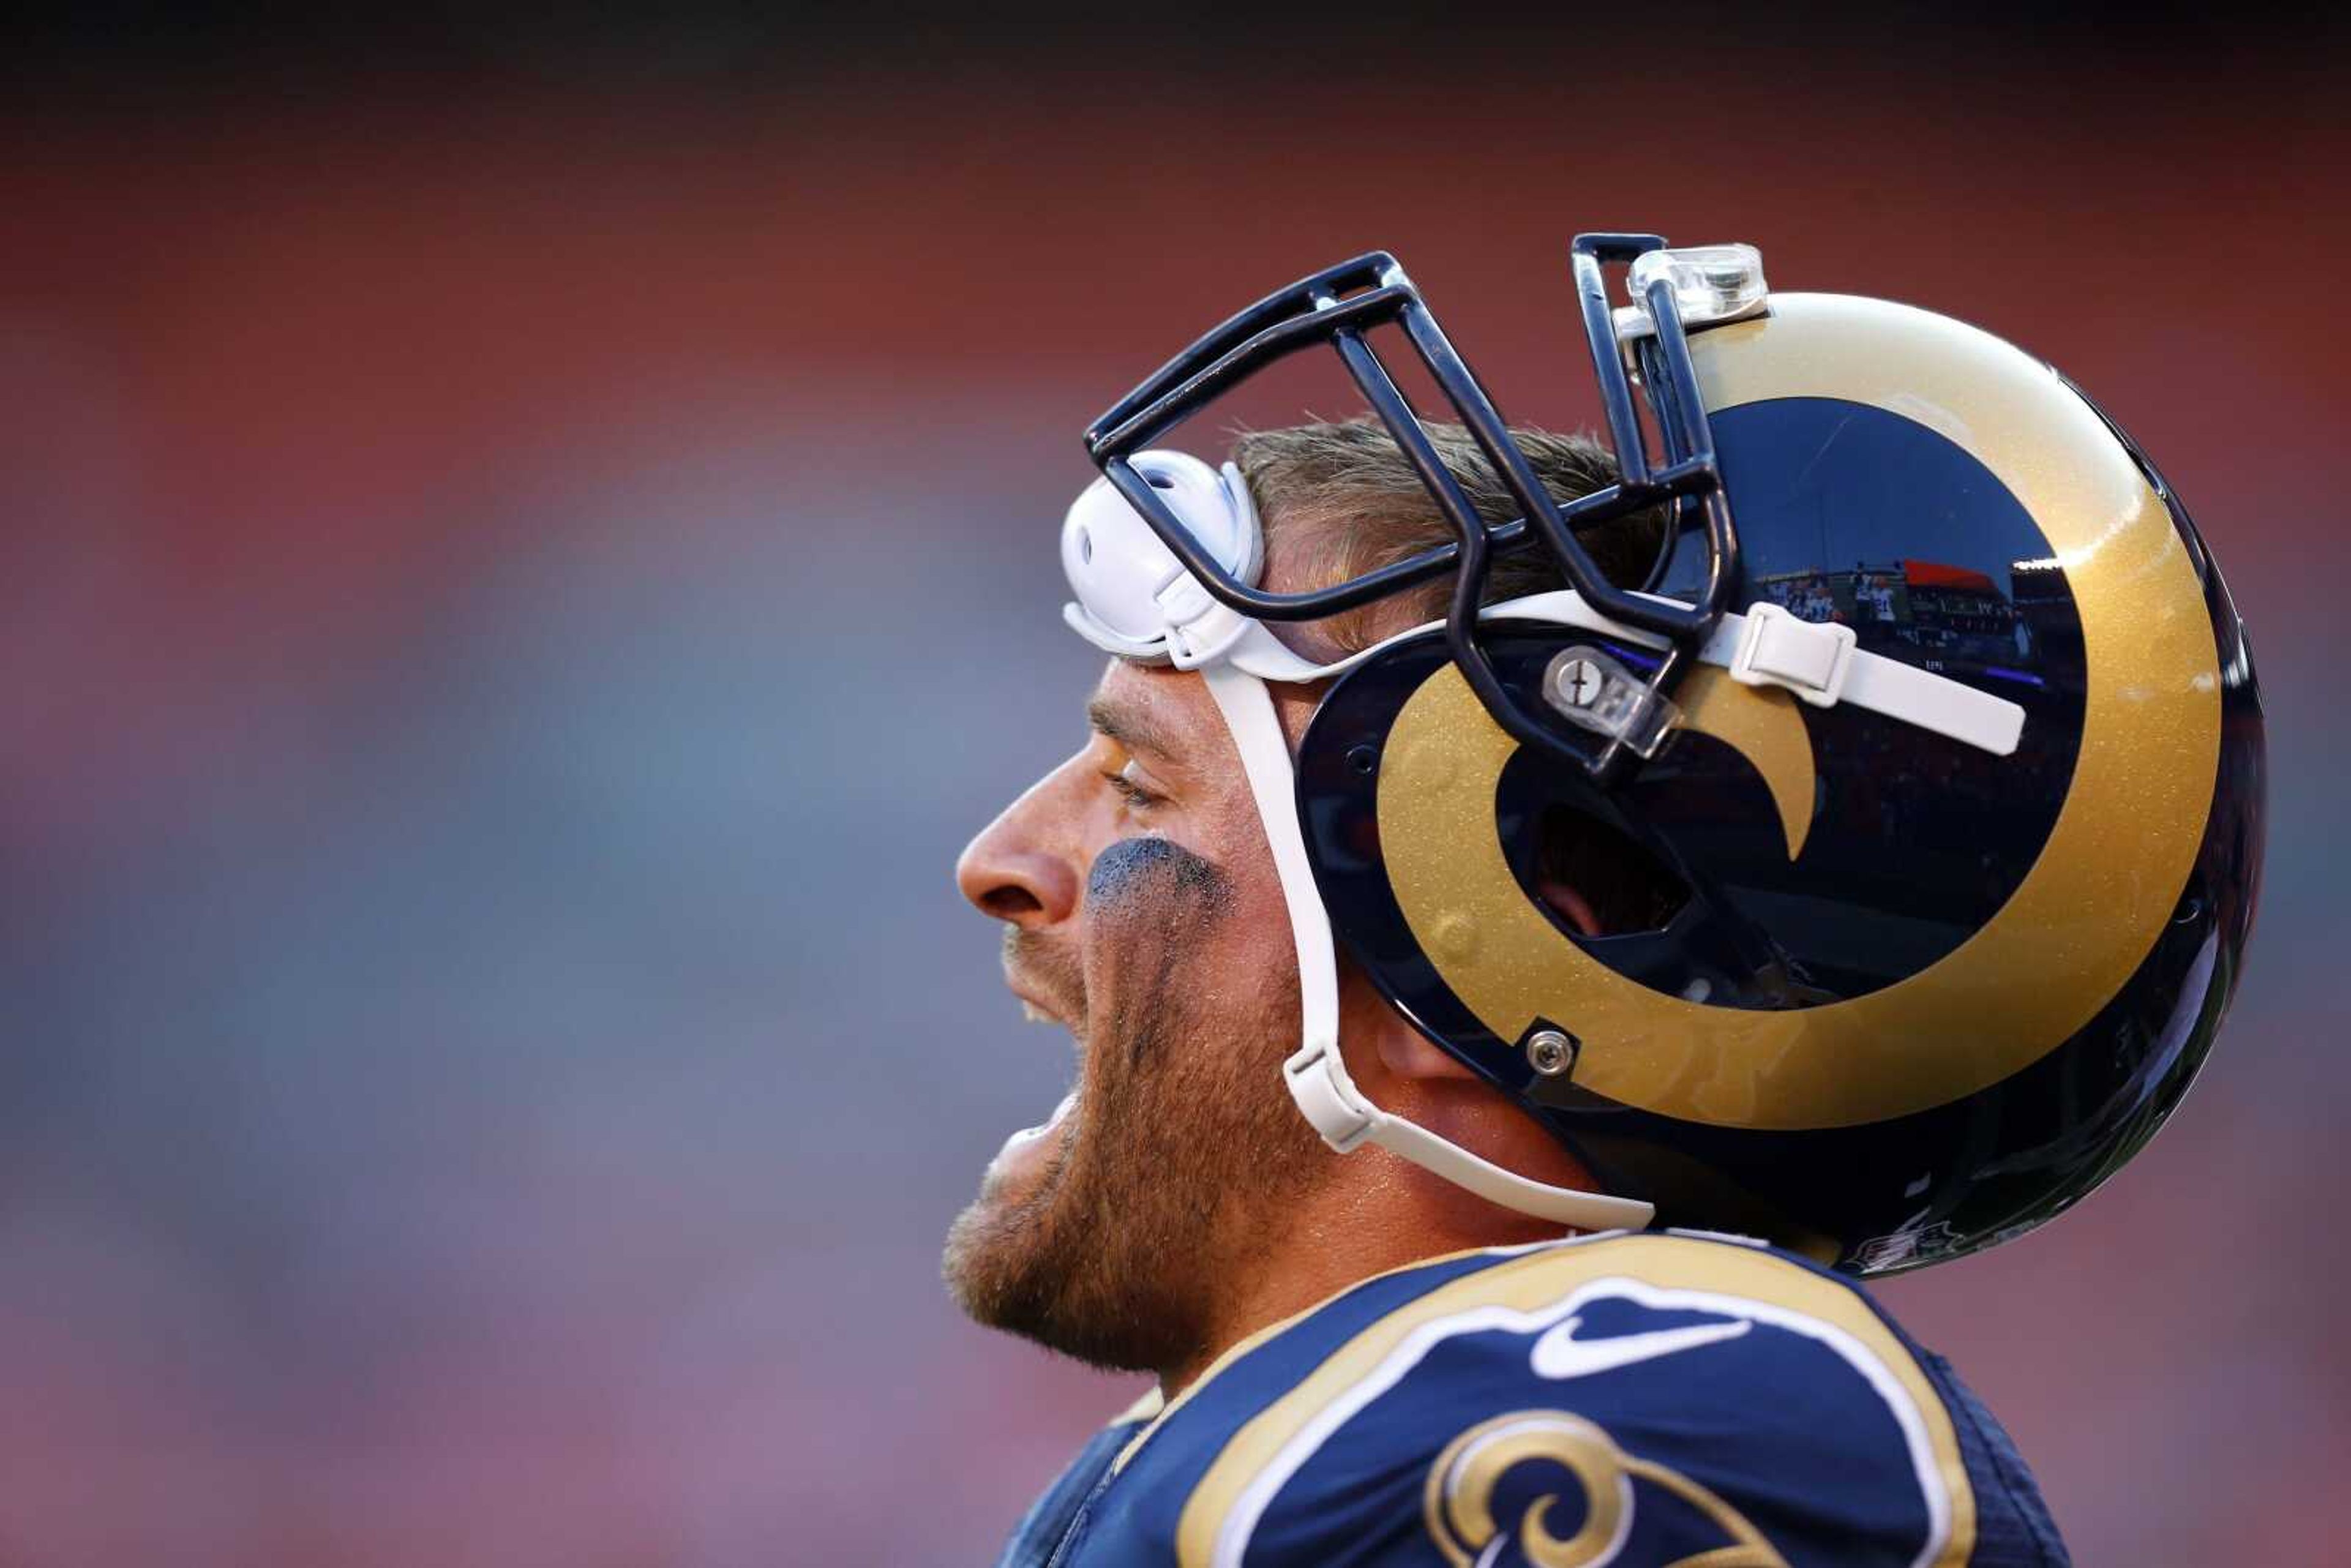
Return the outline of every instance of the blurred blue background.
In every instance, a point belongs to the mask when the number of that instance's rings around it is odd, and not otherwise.
[[[1131,35],[1097,17],[890,11],[860,20],[705,5],[560,20],[496,8],[371,22],[101,5],[15,26],[0,78],[0,1562],[19,1565],[977,1563],[1084,1434],[1135,1392],[961,1322],[936,1283],[939,1238],[1007,1130],[1039,1119],[1063,1090],[1067,1049],[1001,992],[993,930],[957,903],[947,873],[963,841],[1077,737],[1094,659],[1059,625],[1053,528],[1087,474],[1078,428],[1201,328],[1295,274],[1375,245],[1400,254],[1515,418],[1576,424],[1595,417],[1563,274],[1570,233],[1614,226],[1760,243],[1780,286],[1891,294],[1978,321],[2059,362],[2146,443],[2198,513],[2252,622],[2272,714],[2271,875],[2246,988],[2207,1082],[2128,1176],[2043,1233],[1883,1291],[2009,1421],[2085,1563],[2325,1562],[2351,1520],[2339,1181],[2343,909],[2343,448],[2344,37],[2159,16],[1709,21],[1671,81],[1618,11],[1537,31],[1428,10],[1361,15],[1321,39],[1236,7]],[[1250,414],[1345,412],[1333,382]]]

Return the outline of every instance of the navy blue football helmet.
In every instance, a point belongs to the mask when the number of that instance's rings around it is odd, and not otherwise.
[[[2254,914],[2262,839],[2262,719],[2244,629],[2195,526],[2146,455],[2061,374],[2007,342],[1939,315],[1871,298],[1769,292],[1751,248],[1668,249],[1656,235],[1583,235],[1572,268],[1618,477],[1580,497],[1552,495],[1398,264],[1380,253],[1313,275],[1226,321],[1120,402],[1085,434],[1102,477],[1073,507],[1062,538],[1073,627],[1113,653],[1200,670],[1234,730],[1299,934],[1305,1041],[1285,1070],[1301,1108],[1336,1148],[1376,1142],[1509,1206],[1578,1226],[1675,1224],[1757,1234],[1864,1274],[1935,1262],[2018,1235],[2075,1202],[2147,1141],[2205,1061],[2234,988]],[[1451,525],[1451,541],[1348,580],[1289,593],[1260,587],[1262,547],[1247,484],[1152,443],[1261,368],[1316,345],[1332,346]],[[1379,1110],[1349,1082],[1336,1047],[1334,939],[1412,1024],[1544,1122],[1606,1188],[1581,1194],[1526,1182]],[[1520,511],[1498,524],[1474,507],[1367,334],[1397,327]],[[1335,664],[1311,665],[1272,637],[1264,623],[1316,620],[1443,580],[1447,615]],[[1640,919],[1599,929],[1549,894],[1593,844],[1641,867],[1654,891]],[[1577,536],[1636,513],[1664,519],[1641,580],[1604,576]],[[1265,680],[1332,682],[1294,758],[1273,726]],[[1548,556],[1561,590],[1490,603],[1493,562],[1521,550]],[[1612,305],[1605,268],[1625,264],[1626,304]]]

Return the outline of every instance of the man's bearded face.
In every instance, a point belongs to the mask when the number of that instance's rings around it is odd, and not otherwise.
[[[1294,1045],[1300,1006],[1294,946],[1263,834],[1222,721],[1196,677],[1113,664],[1092,705],[1097,731],[1086,748],[1039,783],[972,843],[957,871],[964,890],[983,911],[1007,921],[1007,979],[1035,1013],[1068,1026],[1079,1048],[1078,1084],[1050,1121],[1010,1137],[949,1235],[945,1269],[951,1289],[970,1316],[1101,1366],[1158,1370],[1196,1354],[1208,1338],[1204,1282],[1248,1267],[1280,1237],[1285,1206],[1328,1170],[1319,1143],[1287,1099],[1279,1065]]]

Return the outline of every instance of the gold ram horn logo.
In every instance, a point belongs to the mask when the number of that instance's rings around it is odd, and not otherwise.
[[[1759,773],[1769,789],[1780,816],[1788,859],[1795,860],[1808,836],[1816,806],[1816,765],[1810,737],[1794,696],[1782,688],[1744,685],[1711,665],[1701,665],[1685,679],[1677,695],[1682,709],[1681,727],[1716,737],[1741,754]]]
[[[1776,1130],[1875,1123],[1954,1102],[2011,1076],[2076,1034],[2125,985],[2171,915],[2194,863],[2211,803],[2221,716],[2219,661],[2199,578],[2164,504],[2095,412],[2040,362],[1974,329],[1896,305],[1830,296],[1780,295],[1768,317],[1708,330],[1692,342],[1704,405],[1713,413],[1776,398],[1831,398],[1884,409],[1925,425],[1972,455],[2023,506],[2062,565],[2078,612],[2087,670],[2080,743],[2066,799],[2038,859],[1993,919],[1936,963],[1876,992],[1809,1008],[1764,1012],[1708,1006],[1652,990],[1595,960],[1535,907],[1510,872],[1495,825],[1494,787],[1516,744],[1493,725],[1454,668],[1440,669],[1405,701],[1383,747],[1376,813],[1388,880],[1408,927],[1447,986],[1493,1035],[1515,1041],[1538,1016],[1557,1019],[1583,1039],[1573,1084],[1618,1103],[1699,1124]],[[1749,757],[1771,789],[1792,856],[1811,828],[1812,758],[1792,745],[1801,716],[1768,716],[1773,698],[1745,691],[1722,703],[1702,690],[1682,699],[1700,727]]]

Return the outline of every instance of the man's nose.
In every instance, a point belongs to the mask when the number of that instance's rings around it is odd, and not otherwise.
[[[956,865],[957,885],[965,897],[982,913],[1026,930],[1041,930],[1069,919],[1078,909],[1082,883],[1075,864],[1040,832],[1040,816],[1050,779],[1013,803],[967,846]]]

